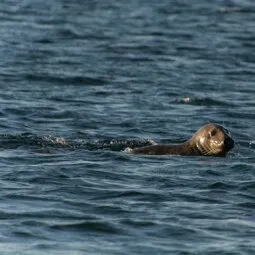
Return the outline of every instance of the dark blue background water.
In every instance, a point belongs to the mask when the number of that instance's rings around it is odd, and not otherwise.
[[[255,97],[255,5],[253,1],[203,1],[165,0],[159,1],[93,0],[87,1],[75,0],[2,0],[0,4],[0,145],[0,254],[7,254],[204,254],[255,254],[255,132],[254,127]],[[191,136],[195,130],[209,121],[220,123],[230,130],[237,145],[226,158],[166,156],[149,156],[133,155],[123,151],[126,147],[150,144],[150,140],[163,143],[183,141]],[[181,100],[188,97],[189,101]]]

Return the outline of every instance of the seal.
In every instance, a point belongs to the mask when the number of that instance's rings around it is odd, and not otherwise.
[[[152,155],[173,155],[196,156],[222,156],[220,157],[226,156],[226,153],[231,150],[234,146],[234,141],[231,137],[230,133],[227,129],[222,126],[218,124],[209,123],[199,128],[191,138],[185,142],[181,144],[169,145],[153,145],[136,148],[127,150],[132,153],[136,153]]]

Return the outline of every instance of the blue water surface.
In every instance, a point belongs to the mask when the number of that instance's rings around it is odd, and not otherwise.
[[[5,255],[86,254],[178,254],[182,255],[239,254],[255,254],[255,121],[255,2],[246,0],[213,1],[205,0],[188,1],[172,0],[153,1],[95,0],[87,1],[55,0],[3,0],[0,4],[0,181],[0,253]],[[157,156],[134,155],[126,152],[124,148],[159,143],[175,143],[185,141],[201,126],[209,122],[216,122],[229,129],[237,146],[224,158],[208,157]]]

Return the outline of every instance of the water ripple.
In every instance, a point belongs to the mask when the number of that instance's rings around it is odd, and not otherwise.
[[[151,1],[101,1],[52,1],[10,0],[1,2],[0,9],[0,52],[1,56],[0,71],[0,119],[0,192],[0,249],[3,254],[64,254],[216,254],[255,254],[254,238],[255,231],[254,206],[255,197],[254,170],[254,113],[255,109],[254,96],[254,44],[255,32],[254,3],[250,1]],[[198,128],[208,122],[217,122],[229,129],[236,143],[235,148],[225,158],[166,156],[141,156],[125,152],[125,148],[143,146],[158,143],[176,143],[185,141]]]

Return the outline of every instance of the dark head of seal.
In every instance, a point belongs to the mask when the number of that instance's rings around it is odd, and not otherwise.
[[[181,144],[173,145],[155,145],[147,146],[139,148],[131,149],[128,151],[135,153],[147,154],[152,155],[163,155],[170,154],[174,155],[197,156],[225,156],[227,152],[231,150],[234,146],[234,142],[230,135],[229,131],[222,126],[217,124],[210,123],[203,126],[199,129],[196,132],[190,139],[185,142]]]

